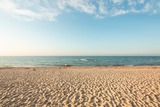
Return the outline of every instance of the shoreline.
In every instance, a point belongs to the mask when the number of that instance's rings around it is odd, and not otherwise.
[[[0,66],[0,70],[2,68],[147,68],[145,69],[152,68],[160,68],[160,65],[155,65],[157,66],[152,65],[154,66]]]

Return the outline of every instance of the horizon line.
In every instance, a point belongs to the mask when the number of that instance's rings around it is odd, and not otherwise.
[[[29,57],[29,56],[33,57],[36,56],[34,57],[39,56],[40,58],[40,56],[44,57],[42,56],[53,56],[58,57],[56,56],[62,57],[67,56],[65,57],[69,56],[67,57],[72,56],[151,56],[149,57],[156,56],[160,56],[160,55],[28,55],[30,56],[22,55],[16,55],[14,56],[0,56],[1,57],[22,57],[20,56],[25,57]]]

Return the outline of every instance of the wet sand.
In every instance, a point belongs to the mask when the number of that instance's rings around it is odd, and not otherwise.
[[[39,107],[44,106],[76,106],[104,106],[108,107],[117,106],[124,106],[128,107],[133,106],[152,106],[160,107],[160,66],[147,66],[149,67],[143,66],[116,66],[114,67],[0,67],[0,106],[4,107],[17,106],[35,106]]]

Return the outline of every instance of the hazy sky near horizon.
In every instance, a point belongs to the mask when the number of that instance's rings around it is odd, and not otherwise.
[[[20,0],[0,0],[0,56],[43,56],[47,55],[52,56],[62,56],[73,56],[71,55],[80,56],[92,56],[109,55],[113,56],[126,55],[152,55],[160,55],[160,0],[28,0],[24,1]]]

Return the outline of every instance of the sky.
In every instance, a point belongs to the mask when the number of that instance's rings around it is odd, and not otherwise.
[[[160,0],[24,0],[26,1],[18,0],[0,0],[0,56],[160,56]]]

